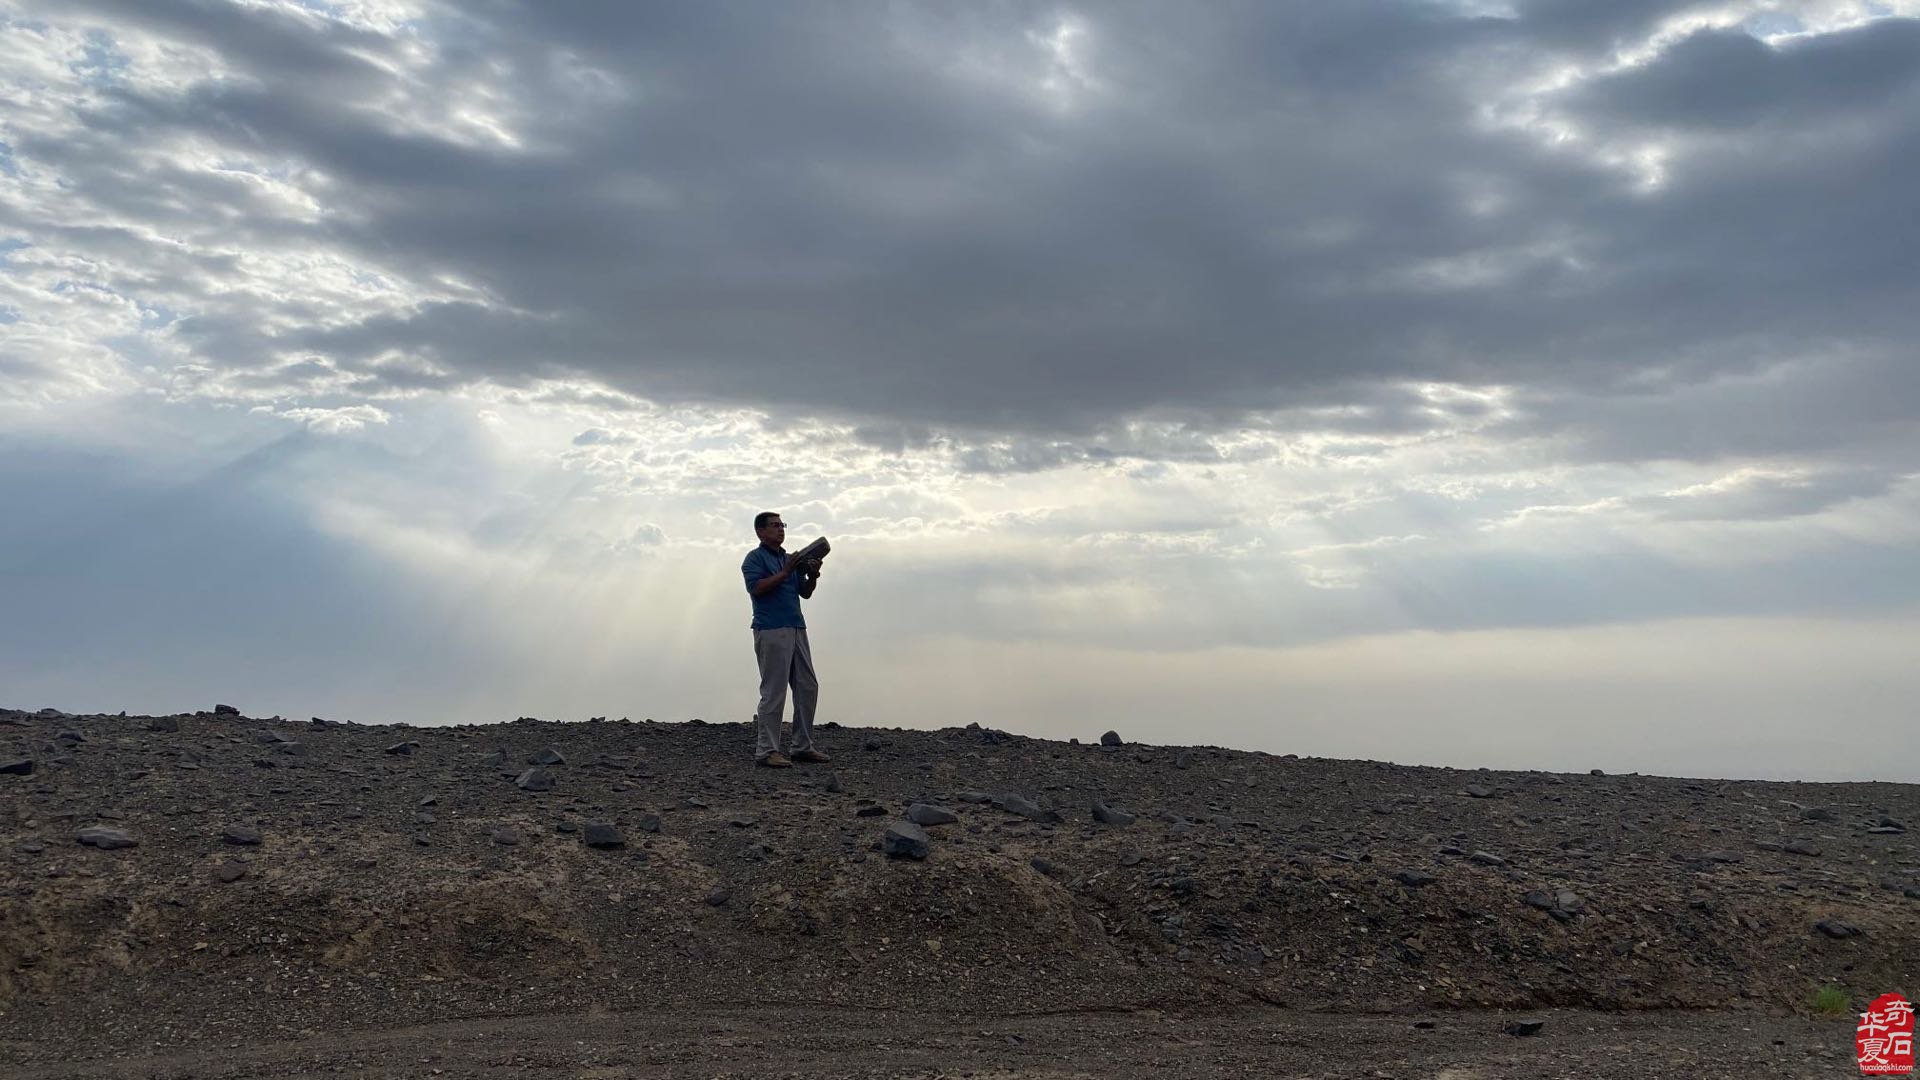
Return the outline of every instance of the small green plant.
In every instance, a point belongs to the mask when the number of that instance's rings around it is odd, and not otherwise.
[[[1836,985],[1828,984],[1813,992],[1809,999],[1809,1010],[1817,1016],[1839,1016],[1848,1013],[1851,1008],[1850,996],[1845,991]]]

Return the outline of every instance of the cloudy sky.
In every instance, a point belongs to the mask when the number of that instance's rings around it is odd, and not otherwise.
[[[1451,765],[1920,780],[1920,212],[1920,0],[1329,0],[1286,3],[511,3],[506,0],[0,0],[0,705],[161,713],[231,702],[252,713],[425,723],[600,715],[737,721],[752,713],[755,681],[739,565],[761,508],[836,546],[809,614],[827,718],[864,726],[963,724]]]

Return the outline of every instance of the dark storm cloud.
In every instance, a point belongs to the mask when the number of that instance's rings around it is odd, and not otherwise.
[[[1229,427],[1246,411],[1375,398],[1410,380],[1522,387],[1537,431],[1595,427],[1579,403],[1608,399],[1619,425],[1582,441],[1595,446],[1658,426],[1661,399],[1623,390],[1666,379],[1674,396],[1782,361],[1894,353],[1920,329],[1911,296],[1920,217],[1906,211],[1920,152],[1913,21],[1891,19],[1774,47],[1733,29],[1697,32],[1646,63],[1539,95],[1526,107],[1579,129],[1585,141],[1555,146],[1534,129],[1491,121],[1552,64],[1594,63],[1690,5],[1542,3],[1493,19],[1422,3],[1103,5],[1073,19],[1057,6],[491,4],[442,8],[393,37],[303,15],[238,9],[208,1],[46,8],[114,35],[151,33],[209,48],[244,76],[177,89],[125,81],[83,115],[83,136],[26,138],[15,151],[56,164],[79,194],[120,218],[183,231],[194,217],[240,242],[319,244],[408,282],[464,281],[480,294],[339,317],[286,300],[226,296],[200,306],[176,331],[198,356],[235,369],[317,357],[396,390],[573,375],[656,400],[721,402],[850,417],[879,445],[906,445],[943,426],[1024,439],[975,454],[980,469],[1020,469],[1098,456],[1097,432],[1143,410],[1175,410]],[[133,168],[135,148],[179,136],[324,175],[326,213],[310,221],[273,215],[225,182]],[[1705,451],[1825,450],[1848,441],[1839,419],[1863,408],[1911,424],[1916,395],[1814,377],[1823,411],[1771,435],[1707,418]],[[405,110],[430,118],[497,110],[519,144],[451,138]],[[1601,151],[1667,139],[1655,183]],[[405,35],[432,50],[428,67],[408,68]],[[434,372],[382,362],[397,355],[430,360]]]
[[[1590,113],[1653,126],[1738,131],[1764,125],[1793,126],[1886,107],[1913,91],[1920,76],[1920,20],[1889,19],[1874,24],[1773,47],[1739,30],[1706,30],[1691,35],[1644,68],[1598,80],[1579,97]]]

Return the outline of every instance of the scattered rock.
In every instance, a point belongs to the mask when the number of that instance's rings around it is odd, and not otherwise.
[[[909,858],[919,860],[925,859],[930,851],[930,841],[924,829],[910,821],[897,821],[889,825],[882,839],[882,852],[888,856]]]
[[[550,746],[529,755],[526,760],[527,764],[537,766],[552,766],[565,764],[564,756],[556,749]]]
[[[830,793],[840,793],[844,791],[842,782],[837,772],[829,774],[824,786],[825,790]]]
[[[1191,766],[1194,756],[1192,751],[1181,751],[1176,758],[1174,764],[1177,769],[1187,769]]]
[[[1504,867],[1508,865],[1507,860],[1501,856],[1486,851],[1474,851],[1468,856],[1471,861],[1478,864],[1493,867]]]
[[[1403,870],[1393,874],[1394,880],[1405,886],[1411,888],[1422,888],[1435,883],[1438,879],[1435,875],[1417,870]]]
[[[909,807],[906,815],[909,821],[920,826],[937,826],[957,823],[959,819],[958,815],[943,807],[917,802]]]
[[[1841,940],[1862,936],[1863,932],[1857,927],[1849,923],[1836,919],[1826,919],[1815,924],[1815,929],[1822,934],[1832,939]]]
[[[13,775],[31,775],[34,770],[34,761],[30,759],[18,759],[0,765],[0,774]]]
[[[240,715],[240,711],[236,707],[226,704],[216,704],[214,707],[214,715],[219,716],[232,716],[236,717]]]
[[[517,846],[520,842],[520,837],[513,829],[504,827],[492,829],[489,836],[495,844],[505,846]]]
[[[80,829],[76,834],[76,841],[82,845],[91,846],[105,850],[136,847],[139,842],[124,830],[102,826],[91,826]]]
[[[590,822],[585,826],[584,841],[588,847],[603,849],[621,848],[625,846],[624,836],[613,824],[605,822]]]
[[[516,780],[516,786],[524,790],[536,792],[543,792],[553,790],[555,783],[552,774],[543,768],[536,767],[525,770]]]
[[[1133,850],[1129,850],[1122,853],[1119,858],[1120,865],[1126,867],[1131,867],[1137,865],[1144,860],[1140,852]]]
[[[404,741],[386,747],[384,752],[389,755],[408,756],[413,754],[417,744],[411,741]]]
[[[1545,1021],[1531,1020],[1510,1022],[1503,1030],[1507,1035],[1518,1037],[1532,1037],[1538,1035],[1543,1029]]]
[[[1478,784],[1468,784],[1464,789],[1464,793],[1472,798],[1481,799],[1492,798],[1495,794],[1494,790],[1486,786]]]
[[[1603,769],[1595,768],[1589,770],[1589,776],[1600,777],[1604,777],[1606,774]]]
[[[1831,810],[1821,807],[1807,807],[1802,809],[1800,816],[1801,820],[1812,822],[1832,822],[1836,820],[1836,816]]]
[[[725,906],[731,900],[731,891],[724,887],[714,887],[706,896],[704,901],[708,906],[717,907]]]
[[[1053,877],[1058,869],[1050,862],[1044,858],[1036,856],[1029,860],[1029,864],[1032,869],[1044,876]]]
[[[1560,890],[1551,893],[1539,890],[1533,890],[1526,893],[1523,899],[1526,905],[1543,911],[1558,921],[1566,922],[1586,912],[1584,900],[1570,890]]]
[[[146,725],[146,730],[157,733],[177,733],[181,730],[179,720],[174,717],[156,717],[149,720]]]
[[[887,812],[886,808],[876,804],[859,806],[855,812],[857,817],[871,817],[884,816]]]
[[[214,876],[217,881],[229,884],[237,881],[247,875],[248,867],[244,863],[234,860],[229,860],[216,867],[214,871]]]
[[[263,840],[263,834],[259,828],[252,826],[240,824],[226,826],[222,834],[222,839],[230,844],[245,846],[259,846]]]
[[[1094,820],[1103,824],[1122,827],[1132,825],[1135,821],[1137,816],[1124,810],[1112,807],[1097,799],[1091,802],[1091,814]]]
[[[507,755],[503,749],[484,756],[480,759],[480,763],[483,767],[494,768],[502,768],[506,765]]]
[[[1057,823],[1063,819],[1056,810],[1042,808],[1037,804],[1016,793],[1008,793],[996,797],[992,803],[998,808],[1036,822]]]
[[[869,737],[862,742],[862,751],[877,751],[881,749],[883,744],[879,738]]]
[[[1110,730],[1102,734],[1100,738],[1100,745],[1114,747],[1124,745],[1123,741],[1116,731]]]
[[[1820,857],[1823,853],[1822,849],[1807,841],[1797,841],[1786,844],[1782,849],[1785,853],[1809,857]]]

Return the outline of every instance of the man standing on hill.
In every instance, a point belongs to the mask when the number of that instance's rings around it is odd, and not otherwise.
[[[788,554],[784,548],[785,525],[776,512],[760,512],[753,521],[760,545],[748,553],[741,568],[752,603],[754,648],[760,674],[760,695],[756,721],[756,761],[763,767],[789,767],[793,761],[813,763],[829,762],[829,756],[813,748],[811,731],[818,694],[818,680],[812,661],[800,601],[813,595],[820,575],[821,561]],[[794,695],[790,758],[780,753],[782,717],[789,683]]]

